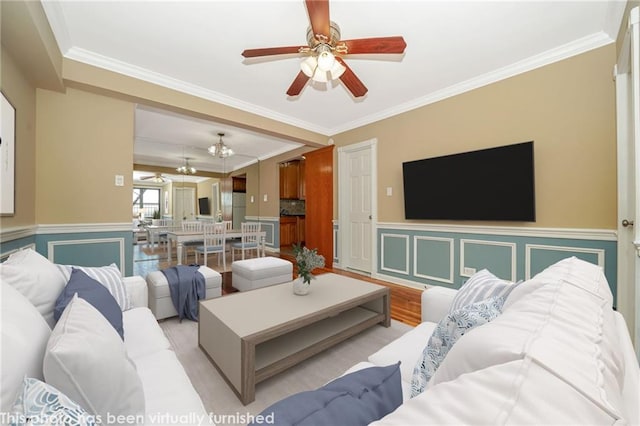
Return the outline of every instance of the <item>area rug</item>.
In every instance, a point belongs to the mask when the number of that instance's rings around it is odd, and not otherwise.
[[[393,320],[390,327],[375,326],[285,371],[256,385],[256,400],[244,407],[240,401],[198,345],[198,326],[196,322],[185,320],[180,323],[176,317],[159,322],[200,397],[207,411],[214,414],[217,425],[243,424],[248,415],[256,415],[273,403],[285,397],[298,392],[316,389],[339,375],[352,366],[361,361],[366,361],[367,357],[385,345],[399,337],[413,327]]]

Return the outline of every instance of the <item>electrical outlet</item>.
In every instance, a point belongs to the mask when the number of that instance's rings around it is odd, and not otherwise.
[[[387,187],[386,190],[386,195],[388,196],[392,196],[393,192],[393,191],[392,187]]]
[[[470,276],[476,273],[476,269],[471,267],[464,267],[463,271],[464,275]]]

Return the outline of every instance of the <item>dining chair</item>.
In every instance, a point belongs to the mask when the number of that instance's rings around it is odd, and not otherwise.
[[[235,251],[240,250],[242,254],[242,259],[245,260],[245,252],[252,250],[256,250],[256,257],[260,257],[260,237],[261,225],[257,222],[243,222],[241,225],[241,237],[240,241],[234,242],[231,245],[232,262],[234,261]]]
[[[186,232],[203,233],[202,221],[183,221],[181,227],[182,231]],[[189,248],[192,248],[203,244],[201,240],[197,240],[193,241],[185,241],[183,244],[183,261],[188,258],[188,252]]]
[[[220,265],[220,255],[222,255],[223,265],[223,270],[226,270],[226,251],[225,247],[226,233],[226,229],[223,223],[212,223],[204,225],[203,230],[203,234],[204,238],[203,245],[196,246],[195,250],[196,262],[198,264],[198,255],[203,253],[204,259],[204,266],[207,266],[207,262],[208,254],[212,254],[214,253],[218,254],[218,265]]]
[[[158,239],[158,244],[167,242],[167,232],[172,230],[174,226],[174,219],[153,219],[151,224],[158,227],[156,235]]]

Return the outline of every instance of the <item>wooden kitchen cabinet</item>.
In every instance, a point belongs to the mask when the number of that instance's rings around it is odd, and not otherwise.
[[[246,193],[246,178],[242,178],[234,177],[232,178],[232,182],[233,192],[239,192]]]
[[[297,226],[297,238],[298,244],[304,243],[305,241],[305,232],[306,220],[304,216],[300,216],[298,217]]]
[[[280,218],[280,246],[290,246],[294,244],[299,244],[305,241],[305,225],[306,221],[304,216],[284,216]]]
[[[306,187],[305,170],[306,166],[305,164],[305,160],[300,160],[298,168],[298,198],[302,200],[306,200]]]
[[[280,218],[280,246],[290,246],[297,242],[298,235],[297,234],[298,231],[297,226],[297,218],[294,216],[286,216]]]
[[[280,199],[298,199],[299,185],[298,173],[299,169],[299,161],[289,161],[291,162],[281,163],[279,168],[280,174],[279,180],[280,194]]]

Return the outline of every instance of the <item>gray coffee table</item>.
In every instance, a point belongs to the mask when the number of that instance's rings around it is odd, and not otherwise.
[[[200,302],[199,325],[199,345],[232,388],[244,405],[254,401],[256,384],[376,324],[390,327],[390,292],[386,287],[339,275],[329,273],[320,275],[313,281],[310,294],[303,296],[294,296],[291,282],[207,300]]]

